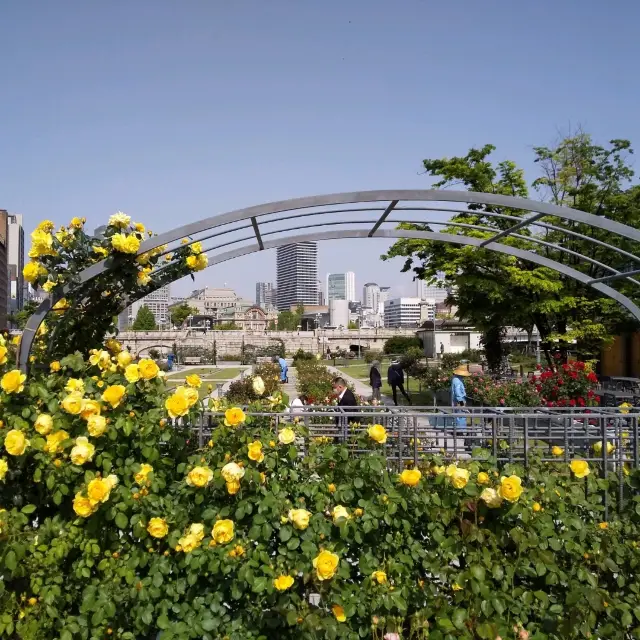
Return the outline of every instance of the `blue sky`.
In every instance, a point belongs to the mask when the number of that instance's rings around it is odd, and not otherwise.
[[[513,158],[535,177],[530,148],[551,142],[561,133],[580,125],[602,143],[618,136],[640,141],[638,68],[640,4],[629,1],[566,0],[527,2],[397,0],[237,0],[231,3],[212,0],[112,0],[108,2],[28,0],[0,3],[3,49],[0,66],[3,90],[0,109],[0,207],[25,216],[29,230],[44,216],[62,224],[75,215],[88,217],[91,230],[120,208],[157,231],[240,207],[299,196],[367,189],[428,188],[430,179],[420,174],[422,158],[464,154],[472,146],[491,142],[498,147],[496,159]],[[401,264],[380,262],[385,241],[331,241],[320,246],[320,272],[354,270],[358,289],[368,280],[391,285],[396,293],[413,293],[410,277],[399,273]],[[253,296],[255,281],[275,278],[275,254],[269,253],[243,258],[198,274],[197,286],[229,284],[246,296]],[[189,280],[174,286],[177,293],[193,288]]]

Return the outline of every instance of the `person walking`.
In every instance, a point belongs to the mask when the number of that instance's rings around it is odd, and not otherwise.
[[[409,405],[412,405],[411,400],[404,388],[404,371],[400,362],[395,358],[388,369],[388,382],[391,387],[395,406],[398,406],[397,391],[399,390],[406,399]]]
[[[441,341],[440,346],[440,359],[442,359],[445,351],[444,345]]]
[[[283,356],[282,357],[274,358],[274,362],[278,363],[280,367],[280,383],[288,383],[288,366],[286,361]]]
[[[380,403],[381,399],[381,389],[382,383],[380,369],[380,362],[376,360],[371,363],[369,381],[370,379],[370,385],[372,388],[372,401]]]

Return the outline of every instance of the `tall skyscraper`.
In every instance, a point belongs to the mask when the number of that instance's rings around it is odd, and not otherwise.
[[[335,273],[327,275],[327,302],[329,303],[333,300],[345,300],[348,302],[356,301],[355,288],[355,272],[346,272],[344,273]]]
[[[380,288],[378,284],[369,282],[365,284],[363,288],[363,297],[362,302],[364,307],[373,309],[376,314],[379,309]]]
[[[381,312],[384,313],[384,307],[386,302],[390,297],[391,287],[380,287],[379,302],[379,309],[381,309]]]
[[[277,307],[279,311],[285,311],[298,304],[309,305],[316,305],[318,301],[317,262],[317,242],[305,242],[282,246],[277,249]]]
[[[8,224],[7,233],[7,243],[8,247],[7,258],[7,263],[9,274],[9,286],[8,311],[11,313],[22,309],[25,301],[25,284],[23,275],[24,261],[24,240],[23,219],[21,214],[8,214],[7,219]]]
[[[272,282],[258,282],[256,285],[256,294],[255,301],[257,305],[265,308],[276,307],[276,297],[275,299],[276,289]]]
[[[8,249],[8,232],[8,214],[6,210],[0,210],[0,329],[7,328],[8,295],[9,291],[8,265],[7,261]]]

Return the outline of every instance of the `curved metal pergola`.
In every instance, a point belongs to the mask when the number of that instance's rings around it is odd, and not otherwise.
[[[354,238],[403,238],[422,239],[476,247],[502,253],[549,268],[593,288],[626,308],[631,315],[640,322],[640,309],[632,300],[606,283],[617,280],[624,280],[640,287],[640,282],[633,277],[640,274],[640,258],[613,243],[552,224],[549,217],[575,222],[606,233],[611,239],[640,242],[640,230],[609,219],[566,207],[516,197],[476,192],[437,190],[388,190],[355,192],[300,198],[252,206],[187,224],[149,239],[140,246],[138,256],[167,244],[164,254],[171,254],[184,238],[190,244],[201,242],[211,266],[249,254],[299,242]],[[531,228],[559,233],[588,242],[595,248],[623,256],[631,267],[628,271],[620,271],[604,262],[561,245],[548,242],[540,234],[532,233]],[[55,301],[49,298],[43,302],[27,323],[18,354],[18,366],[25,372],[37,330]],[[529,250],[508,245],[509,238],[515,238],[562,253],[589,264],[602,276],[592,277],[567,265]],[[72,285],[67,285],[61,295],[68,295],[74,287],[86,285],[102,274],[118,267],[108,258],[82,271]],[[502,229],[498,232],[493,228],[482,225],[453,222],[447,218],[455,213],[494,218]],[[475,231],[480,237],[424,230],[413,230],[397,228],[402,223]],[[171,261],[153,271],[152,278],[160,287],[171,265]],[[137,298],[128,300],[128,305],[149,294],[154,289],[148,289]],[[491,208],[524,212],[517,214],[497,212]],[[463,203],[465,208],[452,208],[450,203]]]

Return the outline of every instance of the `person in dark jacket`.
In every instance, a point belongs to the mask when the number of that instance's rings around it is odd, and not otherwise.
[[[394,404],[398,407],[397,394],[398,389],[406,399],[409,405],[411,404],[411,400],[404,388],[404,372],[400,363],[397,359],[393,361],[388,370],[388,382],[391,387],[393,396]]]
[[[357,411],[352,407],[357,407],[358,403],[354,393],[349,389],[345,380],[340,377],[338,377],[333,380],[333,389],[338,399],[338,407],[344,407],[346,411],[351,411],[349,412]],[[351,416],[346,420],[350,423],[356,422],[359,420],[355,417]],[[340,417],[336,417],[336,424],[340,425]]]
[[[380,402],[381,398],[381,389],[382,383],[380,369],[380,362],[376,360],[372,362],[371,366],[369,379],[370,381],[370,385],[372,388],[372,401]]]

